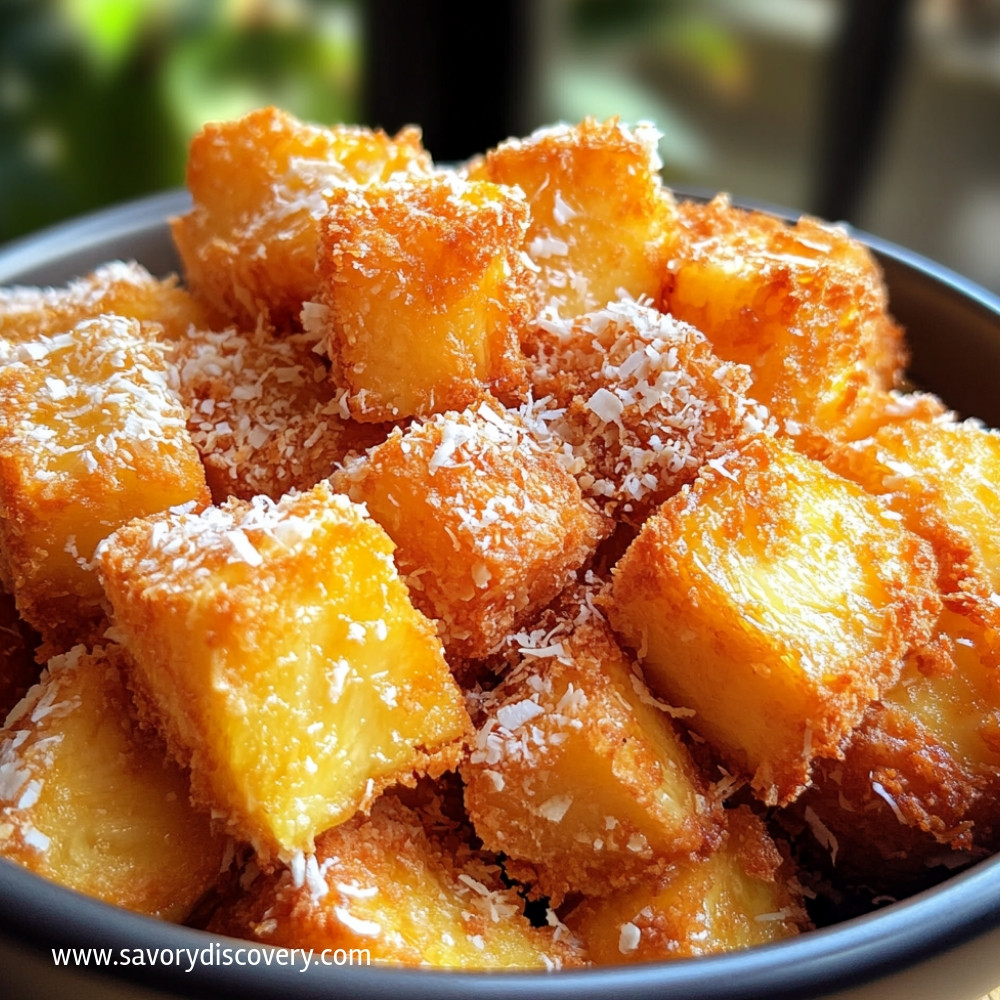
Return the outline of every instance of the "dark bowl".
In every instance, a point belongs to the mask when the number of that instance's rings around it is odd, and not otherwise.
[[[674,1000],[903,1000],[975,1000],[1000,983],[1000,857],[990,858],[934,887],[874,912],[773,945],[725,955],[647,965],[553,973],[475,973],[365,967],[292,968],[266,964],[256,951],[257,965],[245,964],[251,953],[223,952],[246,945],[129,913],[60,888],[0,858],[0,992],[13,997],[136,998],[235,995],[248,1000],[340,998],[450,1000],[474,995],[483,1000],[584,1000],[670,998]],[[879,239],[858,232],[879,258],[887,279],[893,314],[906,327],[912,354],[910,376],[918,386],[936,392],[961,413],[1000,426],[1000,398],[993,385],[1000,368],[1000,298],[940,266]],[[169,238],[165,219],[187,207],[187,195],[178,191],[144,199],[63,224],[0,249],[0,284],[60,284],[114,258],[136,259],[157,275],[180,269]],[[53,949],[90,949],[90,966],[55,965]],[[96,965],[94,949],[109,949],[110,964]],[[190,972],[191,952],[201,959]]]

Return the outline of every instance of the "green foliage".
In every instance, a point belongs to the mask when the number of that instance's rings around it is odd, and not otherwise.
[[[238,115],[256,106],[275,103],[306,119],[330,122],[356,120],[358,60],[354,2],[339,0],[0,0],[0,242],[98,206],[181,184],[188,140],[205,121]]]

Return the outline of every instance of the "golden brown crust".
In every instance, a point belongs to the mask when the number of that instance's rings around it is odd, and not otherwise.
[[[217,912],[208,929],[275,945],[321,949],[365,949],[373,961],[407,965],[460,966],[466,968],[560,968],[582,964],[582,954],[564,927],[533,928],[524,915],[523,904],[515,890],[504,885],[496,860],[454,839],[455,828],[438,808],[410,808],[388,793],[375,804],[369,817],[354,819],[318,838],[316,855],[305,861],[301,869],[259,877],[244,896]]]
[[[659,300],[675,227],[676,210],[672,194],[662,186],[659,175],[658,132],[649,126],[628,127],[615,118],[602,122],[587,117],[581,124],[542,128],[526,138],[511,138],[488,152],[483,161],[468,168],[471,175],[522,189],[531,208],[531,221],[523,246],[533,265],[533,314],[571,318],[621,298],[621,289],[629,297]]]
[[[902,655],[927,643],[941,604],[935,585],[936,566],[927,544],[884,516],[880,502],[774,439],[758,435],[706,467],[696,481],[667,502],[650,519],[614,571],[610,621],[639,655],[652,688],[674,704],[696,710],[691,724],[743,773],[750,775],[757,793],[772,805],[790,802],[806,787],[813,756],[838,756],[841,741],[859,721],[868,703],[897,680]]]
[[[428,173],[431,159],[422,147],[418,130],[408,127],[392,139],[383,132],[348,126],[326,128],[302,122],[290,114],[272,107],[255,110],[234,121],[207,124],[191,142],[187,166],[187,184],[194,202],[191,211],[171,221],[171,232],[183,263],[185,278],[194,293],[208,302],[230,323],[252,329],[262,315],[278,328],[295,327],[303,303],[314,298],[317,283],[314,270],[319,219],[327,212],[324,191],[330,187],[362,185],[397,174]]]
[[[517,411],[506,410],[492,399],[461,412],[440,414],[392,433],[386,441],[348,463],[330,481],[367,507],[397,544],[395,557],[418,608],[435,620],[450,656],[483,657],[518,624],[563,591],[572,573],[585,564],[608,529],[608,522],[586,503],[575,480],[535,438]]]
[[[329,212],[323,221],[318,267],[320,285],[318,300],[328,315],[323,327],[332,364],[331,379],[345,390],[345,405],[355,420],[384,421],[466,407],[488,392],[512,403],[524,395],[524,365],[518,339],[529,309],[526,291],[528,272],[520,252],[529,213],[520,192],[483,181],[469,182],[444,172],[431,177],[358,189],[337,188],[328,195]]]
[[[721,358],[748,364],[754,373],[751,393],[783,420],[789,433],[813,429],[842,438],[854,436],[854,419],[867,420],[871,398],[899,386],[906,358],[901,329],[890,317],[882,274],[870,252],[843,229],[803,216],[794,226],[765,213],[734,208],[723,195],[706,204],[687,202],[679,206],[681,233],[670,268],[671,277],[662,301],[664,310],[702,329]]]

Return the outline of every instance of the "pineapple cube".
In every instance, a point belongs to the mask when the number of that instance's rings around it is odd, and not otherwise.
[[[176,275],[160,281],[135,262],[112,261],[101,266],[91,273],[58,288],[15,286],[0,289],[0,364],[17,357],[17,345],[68,331],[82,321],[110,313],[141,321],[145,325],[155,324],[167,339],[175,339],[183,335],[190,326],[211,327],[214,314],[177,283]]]
[[[838,871],[894,892],[947,855],[947,849],[966,851],[995,849],[998,827],[995,803],[1000,792],[1000,615],[995,608],[987,619],[980,617],[976,603],[949,598],[937,624],[938,642],[908,659],[898,683],[872,705],[844,750],[843,762],[824,761],[817,767],[814,786],[805,793],[796,808]]]
[[[267,857],[311,850],[315,835],[369,805],[380,788],[425,771],[437,773],[456,762],[471,723],[430,624],[413,606],[392,562],[392,542],[358,505],[332,493],[325,481],[306,494],[289,493],[275,503],[262,495],[251,502],[234,500],[198,513],[176,510],[129,523],[107,539],[98,550],[99,567],[118,633],[135,660],[130,682],[180,761],[190,765],[194,799],[215,809],[233,834],[251,842]]]
[[[538,610],[564,589],[570,575],[584,564],[608,529],[605,519],[585,502],[573,477],[533,439],[526,425],[491,399],[461,412],[441,414],[403,430],[396,428],[385,442],[350,460],[330,479],[335,488],[362,502],[397,544],[396,559],[418,608],[438,622],[439,631],[450,654],[469,658],[484,657],[518,622]]]
[[[297,861],[291,868],[255,878],[243,896],[223,906],[211,919],[208,930],[277,946],[337,950],[357,955],[357,960],[401,965],[496,969],[550,969],[582,964],[581,954],[563,925],[536,929],[525,917],[523,900],[502,881],[499,866],[483,853],[455,841],[458,830],[442,834],[440,818],[405,806],[389,792],[376,801],[369,817],[357,817],[319,836],[315,854]]]
[[[466,407],[488,390],[504,398],[515,398],[523,388],[524,370],[518,335],[526,319],[528,271],[520,253],[529,213],[519,192],[483,181],[468,182],[451,173],[415,181],[371,186],[362,191],[340,188],[329,194],[330,213],[323,221],[318,269],[321,285],[314,320],[326,333],[334,383],[346,390],[345,404],[356,420],[383,421]]]
[[[556,906],[571,892],[601,895],[665,872],[670,862],[701,849],[719,821],[689,754],[674,728],[669,709],[652,699],[633,661],[622,651],[603,616],[594,607],[589,589],[576,589],[507,643],[515,652],[514,666],[485,698],[474,749],[460,771],[466,783],[465,803],[483,845],[507,856],[507,871],[520,878],[521,861],[531,866],[523,880],[533,882]]]
[[[930,540],[942,568],[942,587],[947,592],[962,590],[994,605],[1000,603],[1000,534],[996,531],[1000,516],[1000,432],[983,428],[977,421],[907,419],[882,426],[869,438],[848,444],[834,451],[825,461],[837,472],[860,483],[868,491],[882,497],[911,530]]]
[[[342,416],[324,365],[313,349],[314,341],[299,334],[281,337],[261,326],[250,333],[231,328],[219,333],[194,328],[176,346],[172,360],[177,371],[179,394],[189,413],[188,428],[205,465],[206,476],[214,499],[219,503],[231,495],[247,499],[263,492],[274,500],[291,489],[307,490],[333,471],[335,464],[350,451],[366,448],[384,439],[389,429],[381,425],[357,423]]]
[[[721,846],[706,858],[687,859],[663,879],[646,881],[608,897],[585,900],[565,918],[573,932],[578,935],[591,960],[598,965],[613,965],[695,957],[738,950],[791,938],[808,926],[801,890],[762,822],[745,806],[726,812],[727,836]]]
[[[672,194],[662,186],[659,175],[658,132],[646,124],[631,129],[614,118],[602,123],[590,118],[577,125],[542,128],[526,138],[506,140],[471,168],[470,175],[523,189],[531,209],[531,221],[524,246],[535,267],[534,313],[569,318],[599,308],[621,297],[622,291],[634,298],[647,297],[659,301],[676,225],[676,208]]]
[[[879,267],[866,248],[842,229],[804,217],[793,226],[767,214],[733,208],[724,195],[707,204],[681,204],[682,234],[663,301],[663,309],[703,331],[721,358],[748,364],[753,372],[752,394],[786,422],[788,433],[799,434],[800,426],[826,432],[841,439],[852,436],[851,423],[856,410],[867,420],[868,398],[895,386],[903,365],[902,331],[887,314],[887,297]]]
[[[22,616],[43,635],[45,658],[100,634],[104,617],[101,588],[90,561],[97,543],[125,520],[192,500],[207,502],[208,494],[203,467],[187,431],[185,412],[172,388],[162,346],[144,336],[137,320],[108,315],[82,322],[68,332],[21,345],[26,358],[0,367],[0,580],[15,597]]]
[[[609,514],[638,526],[652,510],[694,477],[701,465],[717,450],[768,424],[767,410],[745,395],[751,381],[746,366],[721,361],[701,333],[645,304],[623,300],[571,320],[551,320],[532,335],[532,358],[529,369],[535,400],[550,411],[545,420],[552,433],[566,442],[583,468],[576,474],[583,490]]]
[[[91,653],[79,646],[51,660],[41,679],[10,716],[0,738],[0,853],[42,876],[112,904],[162,919],[182,921],[220,876],[227,849],[226,838],[211,832],[209,816],[190,806],[188,775],[168,758],[165,745],[151,733],[139,728],[122,676],[125,653],[119,646],[95,647]]]
[[[400,174],[427,174],[432,166],[416,128],[406,128],[393,139],[379,131],[349,126],[327,128],[305,123],[272,106],[252,111],[237,120],[208,124],[192,139],[187,164],[187,184],[194,203],[190,211],[172,221],[172,233],[191,289],[238,326],[253,328],[261,315],[280,328],[294,325],[304,302],[313,298],[318,284],[314,270],[320,220],[327,210],[324,194],[332,187],[354,187]]]
[[[935,586],[936,566],[927,544],[904,528],[877,499],[776,439],[761,435],[707,465],[693,485],[682,490],[651,517],[614,570],[610,618],[626,643],[638,650],[651,689],[674,704],[696,711],[689,724],[743,774],[752,775],[752,786],[767,804],[788,804],[806,787],[813,758],[836,756],[841,742],[859,722],[869,702],[896,682],[905,653],[928,642],[941,604]]]

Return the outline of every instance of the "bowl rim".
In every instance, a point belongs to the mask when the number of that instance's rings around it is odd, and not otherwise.
[[[219,989],[239,989],[249,998],[279,995],[317,997],[326,989],[347,987],[367,997],[459,998],[474,990],[486,1000],[526,988],[550,1000],[613,995],[626,1000],[670,993],[691,1000],[733,1000],[760,995],[775,1000],[824,995],[881,979],[1000,929],[1000,854],[979,862],[936,885],[884,907],[786,940],[731,953],[645,964],[565,970],[558,973],[392,968],[312,968],[303,977],[304,991],[291,990],[287,971],[275,966],[200,966],[192,976],[177,967],[101,967],[99,973],[155,985],[158,990],[182,989],[188,994],[216,994]],[[126,911],[53,883],[0,857],[0,935],[39,955],[49,955],[49,948],[142,948],[203,949],[215,941],[253,948],[256,943],[225,938]],[[185,211],[191,202],[186,190],[177,189],[146,196],[79,216],[0,246],[0,284],[18,284],[17,275],[93,252],[111,242],[134,239],[137,234],[167,235],[167,219]],[[1000,336],[1000,296],[923,256],[853,227],[846,228],[882,259],[903,265],[983,311]],[[803,213],[736,198],[732,203],[793,219]],[[714,193],[671,186],[678,198],[705,199]]]

